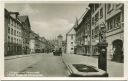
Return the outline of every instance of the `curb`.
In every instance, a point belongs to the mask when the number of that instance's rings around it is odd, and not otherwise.
[[[62,54],[61,59],[62,57],[62,61],[66,66],[68,70],[68,76],[70,76],[72,72],[72,70],[69,66],[69,64],[64,61],[64,58]]]

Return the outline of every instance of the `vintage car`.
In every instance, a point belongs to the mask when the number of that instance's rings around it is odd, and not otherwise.
[[[63,52],[59,50],[55,50],[54,52],[53,50],[53,55],[58,56],[60,56],[62,53]]]

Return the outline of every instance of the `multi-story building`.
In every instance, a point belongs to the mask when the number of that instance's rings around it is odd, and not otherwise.
[[[93,3],[89,4],[89,5],[91,12],[91,42],[92,48],[91,49],[92,53],[91,51],[92,55],[98,55],[99,54],[98,51],[97,43],[101,41],[99,35],[100,29],[101,31],[102,26],[106,24],[105,17],[106,19],[105,10],[105,3]]]
[[[22,31],[22,27],[23,25],[22,24],[18,18],[19,13],[17,12],[9,12],[9,11],[5,9],[5,20],[4,18],[5,24],[5,35],[4,33],[5,37],[4,35],[5,39],[4,38],[5,45],[4,43],[5,49],[5,56],[12,55],[17,55],[22,54],[22,39],[23,41],[22,34],[23,34]]]
[[[44,53],[50,51],[52,50],[50,49],[53,49],[51,44],[44,38],[46,37],[41,37],[33,31],[31,31],[30,36],[30,42],[29,43],[30,47],[29,45],[30,51],[30,53]]]
[[[29,45],[30,51],[30,53],[36,53],[36,45],[37,47],[36,43],[38,39],[37,40],[38,34],[34,33],[36,32],[31,31],[30,34],[30,39],[29,43],[30,47]]]
[[[113,60],[119,61],[123,61],[123,49],[124,33],[124,4],[122,3],[107,3],[106,6],[106,28],[107,26],[106,31],[106,39],[108,43],[108,49],[107,47],[108,52],[107,50],[108,54],[108,57],[112,56],[113,58]]]
[[[76,46],[75,42],[76,40],[75,39],[76,33],[74,29],[74,27],[72,27],[68,32],[66,35],[66,45],[67,43],[66,48],[66,53],[69,54],[74,54],[75,52],[75,44]],[[75,26],[75,25],[74,24],[74,26]]]
[[[90,55],[91,53],[91,10],[88,10],[86,14],[85,14],[83,18],[83,22],[85,23],[84,26],[85,30],[84,28],[84,36],[83,37],[84,41],[84,45],[83,45],[85,49],[85,55]]]
[[[82,19],[82,20],[75,29],[76,31],[76,45],[78,46],[77,53],[81,54],[83,53],[87,53],[93,55],[97,55],[99,54],[98,51],[97,43],[101,42],[102,40],[100,33],[104,32],[100,30],[105,30],[105,34],[104,35],[106,42],[108,43],[107,52],[108,59],[112,57],[112,60],[123,61],[123,41],[124,23],[124,4],[120,3],[90,3],[89,5],[90,9],[88,11],[84,16]],[[90,45],[89,50],[90,48],[90,53],[86,52],[87,46],[84,49],[84,45],[89,45]],[[87,21],[89,21],[88,23],[89,24],[90,24],[88,27],[87,23]],[[87,42],[91,42],[89,43],[87,44]],[[89,23],[90,21],[92,22],[90,23]],[[88,14],[90,15],[87,15]],[[88,32],[90,33],[87,33]]]
[[[91,42],[90,43],[91,39],[90,41],[91,35],[91,31],[90,33],[91,29],[91,11],[87,9],[86,12],[85,12],[83,17],[82,18],[81,22],[77,24],[79,25],[78,26],[74,28],[76,32],[76,50],[77,54],[90,55],[90,51],[91,45],[90,46]]]
[[[23,47],[23,53],[25,54],[29,54],[30,52],[29,44],[30,38],[31,27],[30,24],[28,16],[18,16],[18,18],[21,22],[23,27],[22,28],[22,33],[23,31],[22,36],[23,40],[23,44],[22,49]]]
[[[85,29],[84,24],[85,24],[83,20],[82,20],[75,29],[76,33],[76,53],[79,54],[83,54],[81,55],[85,54],[84,40],[85,33]]]

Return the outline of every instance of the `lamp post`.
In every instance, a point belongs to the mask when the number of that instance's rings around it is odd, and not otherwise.
[[[99,43],[97,43],[99,55],[98,60],[98,68],[103,70],[106,71],[107,71],[107,49],[108,43],[106,41],[106,26],[103,22],[103,25],[102,23],[100,27],[99,38]]]

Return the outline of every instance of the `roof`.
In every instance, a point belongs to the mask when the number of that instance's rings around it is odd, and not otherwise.
[[[28,20],[29,28],[30,26],[30,24],[29,19],[27,15],[23,15],[25,16],[18,16],[18,19],[22,22],[26,22],[24,21]]]
[[[21,22],[25,22],[25,20],[26,20],[28,16],[18,16],[18,17]]]

